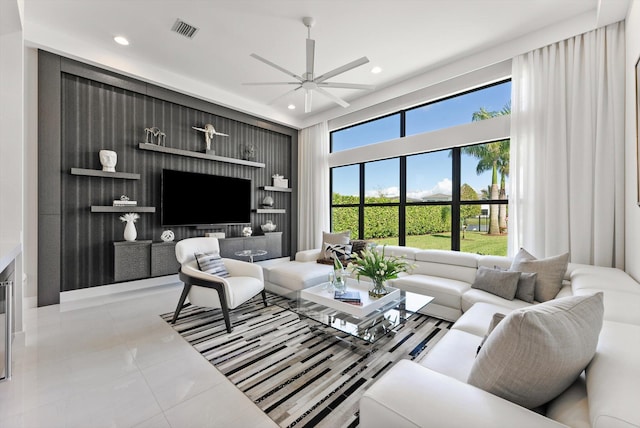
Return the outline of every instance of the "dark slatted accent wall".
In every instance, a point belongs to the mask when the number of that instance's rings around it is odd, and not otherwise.
[[[255,232],[270,218],[277,226],[277,230],[283,232],[283,255],[290,255],[292,194],[259,190],[259,186],[272,185],[272,175],[277,173],[292,179],[292,153],[291,136],[197,110],[63,72],[61,82],[61,257],[61,291],[65,291],[113,283],[113,241],[123,241],[124,223],[120,222],[118,213],[90,213],[90,205],[109,205],[123,193],[141,205],[156,207],[156,214],[143,213],[136,224],[138,239],[159,241],[162,230],[160,210],[161,202],[161,172],[163,168],[253,179],[255,209],[266,195],[272,196],[275,202],[274,207],[287,209],[287,214],[252,214],[252,226]],[[201,127],[210,122],[218,131],[229,134],[229,137],[215,137],[213,145],[217,155],[242,159],[245,146],[252,143],[255,147],[255,161],[267,164],[265,169],[141,150],[137,146],[145,140],[144,128],[156,126],[166,133],[166,147],[203,152],[205,145],[204,134],[190,128],[195,125]],[[98,153],[102,149],[115,150],[119,156],[115,171],[141,173],[141,180],[130,180],[70,175],[70,168],[101,169]],[[218,200],[215,189],[202,189],[202,198],[208,198],[212,209],[222,209],[235,201]],[[177,240],[205,233],[190,227],[172,227]],[[226,226],[227,236],[240,236],[242,226]]]

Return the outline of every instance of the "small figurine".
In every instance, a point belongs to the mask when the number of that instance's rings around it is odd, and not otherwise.
[[[159,128],[155,127],[145,128],[146,136],[146,143],[151,144],[156,144],[160,146],[165,146],[165,138],[166,134],[162,132]],[[155,143],[154,141],[155,138]]]
[[[203,129],[192,125],[192,129],[205,133],[206,149],[208,154],[211,150],[211,144],[215,135],[224,136],[230,136],[227,134],[217,132],[212,124],[206,124]]]

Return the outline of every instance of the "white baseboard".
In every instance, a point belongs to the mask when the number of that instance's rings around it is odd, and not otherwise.
[[[113,284],[63,292],[60,293],[60,303],[66,303],[94,297],[99,297],[149,288],[165,285],[180,283],[177,273],[173,275],[165,276]]]

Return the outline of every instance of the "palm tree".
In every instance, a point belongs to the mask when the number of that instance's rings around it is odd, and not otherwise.
[[[492,170],[492,178],[490,190],[490,199],[495,200],[499,198],[498,175],[498,162],[500,151],[499,142],[496,142],[466,147],[462,148],[463,153],[470,155],[478,159],[478,163],[475,171],[479,175],[489,170]],[[490,218],[488,235],[499,234],[499,222],[497,205],[490,205]]]
[[[509,172],[509,139],[500,141],[473,146],[466,147],[462,149],[463,153],[470,155],[478,159],[478,163],[476,169],[478,175],[490,170],[492,171],[492,178],[489,195],[490,200],[506,198],[505,182]],[[506,229],[506,206],[502,206],[490,205],[490,220],[488,234],[499,234]],[[482,107],[472,115],[472,121],[484,120],[511,113],[509,102],[501,111],[489,111]],[[498,174],[500,174],[500,187],[498,183]]]

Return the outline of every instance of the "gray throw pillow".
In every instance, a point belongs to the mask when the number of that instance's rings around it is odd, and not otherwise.
[[[496,269],[491,269],[480,265],[477,270],[476,277],[471,287],[478,289],[483,290],[508,300],[513,300],[516,294],[518,282],[520,276],[519,272],[504,271]]]
[[[535,273],[524,273],[520,272],[520,278],[518,282],[515,298],[522,300],[529,303],[534,303],[535,291],[535,285],[537,274]],[[500,270],[510,270],[496,265],[494,268]]]
[[[516,295],[515,298],[522,300],[529,303],[534,303],[535,297],[535,286],[537,278],[537,273],[533,272],[529,273],[525,272],[521,272],[517,287]]]
[[[478,347],[477,350],[476,355],[479,353],[482,347],[491,333],[497,326],[505,317],[506,315],[502,313],[496,312],[492,317],[487,333],[485,334],[481,343]]]
[[[520,272],[537,273],[534,295],[534,299],[539,302],[544,302],[555,298],[562,287],[562,282],[567,269],[569,257],[569,253],[538,260],[522,248],[514,258],[510,270]]]
[[[194,254],[199,268],[202,271],[220,277],[228,277],[229,275],[228,271],[227,271],[223,261],[218,253],[201,253],[199,252]]]
[[[468,383],[500,397],[530,409],[544,404],[555,398],[575,381],[594,356],[603,320],[603,292],[594,295],[566,297],[516,310],[505,317],[488,337],[475,360],[468,378]]]

